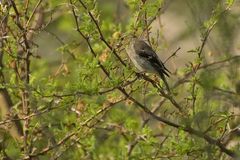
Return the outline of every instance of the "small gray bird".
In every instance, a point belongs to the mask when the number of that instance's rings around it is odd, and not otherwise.
[[[169,77],[169,75],[170,71],[166,68],[155,52],[153,50],[147,43],[142,40],[135,38],[134,38],[126,50],[131,60],[140,72],[145,72],[158,73],[160,77],[163,81],[166,86],[167,89],[170,93],[170,89],[165,77],[165,76]]]

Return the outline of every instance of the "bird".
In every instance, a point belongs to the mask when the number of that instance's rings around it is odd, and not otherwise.
[[[157,73],[160,77],[164,83],[168,91],[170,92],[170,88],[168,84],[165,76],[169,77],[169,75],[171,72],[165,67],[163,63],[160,59],[156,53],[152,48],[152,47],[147,44],[144,40],[137,38],[133,38],[130,42],[128,48],[127,46],[126,51],[129,57],[135,66],[140,72]]]

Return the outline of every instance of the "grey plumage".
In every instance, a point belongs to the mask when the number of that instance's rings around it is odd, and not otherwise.
[[[127,52],[130,58],[136,67],[142,72],[149,72],[158,73],[160,77],[163,81],[166,86],[168,91],[170,91],[170,89],[165,77],[165,76],[169,77],[169,74],[170,72],[164,65],[157,55],[153,50],[147,43],[142,40],[138,39],[134,39],[130,44],[128,48],[127,47]]]

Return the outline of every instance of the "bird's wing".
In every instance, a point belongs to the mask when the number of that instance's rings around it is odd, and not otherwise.
[[[149,60],[153,67],[160,73],[160,72],[165,74],[165,75],[169,77],[169,74],[166,72],[169,72],[170,74],[170,72],[164,65],[158,57],[156,53],[154,52],[150,46],[147,45],[143,47],[145,48],[141,50],[139,50],[138,54],[139,52],[139,56],[143,57]]]

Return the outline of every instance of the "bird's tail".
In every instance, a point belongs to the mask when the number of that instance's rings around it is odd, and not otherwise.
[[[159,74],[161,79],[162,79],[169,93],[170,93],[170,88],[166,80],[165,76],[161,71]]]

